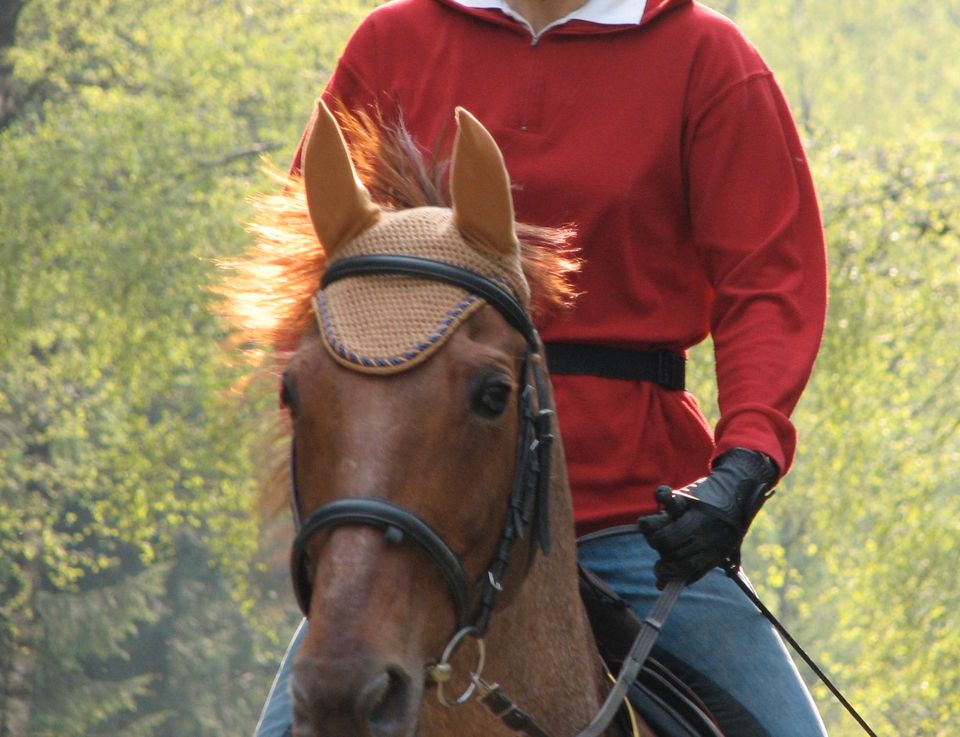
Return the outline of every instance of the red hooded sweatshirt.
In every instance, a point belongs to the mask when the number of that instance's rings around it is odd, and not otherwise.
[[[399,115],[424,148],[451,139],[454,107],[465,106],[491,131],[503,152],[512,181],[518,219],[543,226],[574,225],[585,262],[575,287],[581,294],[571,311],[545,318],[539,326],[543,341],[575,342],[644,350],[666,348],[682,353],[712,333],[715,346],[721,420],[712,433],[691,394],[647,383],[568,374],[553,377],[579,532],[629,521],[656,508],[651,494],[658,484],[682,486],[708,473],[710,460],[736,446],[763,451],[785,472],[793,460],[797,436],[789,417],[808,379],[821,338],[826,302],[825,250],[815,193],[790,111],[768,67],[731,21],[689,0],[593,0],[579,12],[537,34],[500,8],[468,7],[453,0],[397,0],[375,9],[354,33],[323,95],[353,108],[375,105],[386,115]],[[494,5],[501,0],[462,0],[473,5]]]

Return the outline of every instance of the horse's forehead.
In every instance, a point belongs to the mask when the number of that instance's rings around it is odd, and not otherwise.
[[[484,304],[483,300],[459,287],[427,279],[397,275],[372,275],[346,278],[334,282],[318,293],[314,301],[320,331],[326,346],[340,363],[355,370],[376,373],[396,373],[417,365],[431,356],[467,317]],[[337,251],[331,263],[344,258],[373,254],[409,255],[441,261],[481,274],[502,284],[526,306],[529,296],[519,253],[504,256],[476,248],[466,241],[456,228],[450,209],[430,207],[384,213],[375,225]]]

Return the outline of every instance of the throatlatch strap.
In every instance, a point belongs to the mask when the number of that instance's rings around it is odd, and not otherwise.
[[[640,381],[650,381],[670,390],[683,390],[685,386],[685,358],[679,354],[668,350],[640,351],[585,344],[567,343],[548,343],[544,346],[549,372],[554,375],[565,374],[592,375],[607,378]]]

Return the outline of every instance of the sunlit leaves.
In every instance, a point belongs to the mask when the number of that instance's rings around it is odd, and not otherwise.
[[[186,0],[149,5],[110,0],[88,3],[34,0],[24,8],[11,54],[20,88],[32,90],[14,123],[0,135],[0,362],[0,662],[24,680],[25,688],[0,711],[31,720],[3,727],[38,735],[247,733],[270,677],[270,666],[257,673],[262,687],[247,689],[224,714],[216,704],[237,678],[253,678],[256,651],[250,614],[257,610],[254,469],[249,458],[254,412],[221,401],[234,377],[219,344],[225,332],[209,311],[214,259],[246,245],[247,195],[268,185],[259,173],[261,153],[288,158],[334,56],[360,10],[353,6],[315,6],[283,0],[230,4]],[[178,633],[173,624],[204,623]],[[185,558],[192,551],[192,566],[170,565]],[[205,606],[213,620],[189,610]],[[197,589],[186,599],[174,593]]]
[[[219,401],[233,377],[217,352],[223,329],[208,314],[211,259],[243,248],[247,195],[274,187],[258,173],[263,152],[284,166],[340,46],[370,2],[168,0],[163,2],[32,0],[24,7],[10,55],[23,99],[18,118],[0,136],[0,661],[35,684],[30,735],[216,735],[249,733],[277,653],[257,672],[252,624],[281,631],[257,590],[250,442],[260,431],[250,411]],[[885,735],[948,737],[960,719],[960,590],[955,583],[960,534],[957,470],[960,466],[960,198],[956,111],[960,105],[960,65],[954,63],[960,4],[941,2],[718,1],[712,4],[734,15],[774,69],[800,121],[823,205],[832,274],[830,315],[819,364],[795,418],[802,437],[796,466],[756,523],[747,552],[751,575],[765,597]],[[858,729],[820,688],[817,693],[834,737],[851,737]],[[695,384],[708,412],[712,406],[708,350],[694,352]]]

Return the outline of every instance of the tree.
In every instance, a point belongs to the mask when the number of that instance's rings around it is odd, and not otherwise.
[[[776,72],[803,129],[809,133],[824,129],[830,132],[857,131],[862,135],[904,142],[934,131],[948,132],[955,127],[955,111],[960,100],[960,69],[941,60],[951,57],[960,29],[960,1],[952,0],[928,4],[917,0],[888,0],[883,3],[852,2],[838,3],[827,0],[759,0],[750,3],[734,2],[719,3],[721,10],[730,11]]]
[[[224,361],[219,344],[225,333],[208,310],[214,258],[245,246],[246,194],[267,185],[258,170],[261,153],[292,148],[341,35],[326,30],[349,26],[349,7],[303,8],[284,0],[235,6],[183,0],[152,6],[106,0],[83,4],[33,0],[18,15],[16,45],[3,50],[10,88],[23,91],[0,137],[0,296],[6,313],[0,327],[0,617],[0,735],[203,734],[248,733],[272,674],[274,660],[260,664],[266,629],[293,608],[266,611],[257,589],[254,469],[247,450],[257,409],[239,408],[221,400],[238,373]],[[237,694],[236,684],[257,684]]]
[[[880,725],[886,722],[897,735],[945,736],[960,713],[960,702],[955,698],[958,673],[956,660],[957,601],[952,554],[960,540],[953,470],[959,457],[960,400],[957,305],[960,294],[960,201],[957,146],[934,139],[907,145],[816,147],[814,159],[820,182],[832,262],[831,315],[816,375],[797,416],[806,451],[785,484],[777,515],[756,539],[758,563],[766,573],[765,587],[806,641],[815,643],[823,661]],[[856,734],[858,729],[832,706],[827,710],[837,734]]]
[[[266,589],[252,489],[256,468],[247,449],[258,439],[260,411],[221,401],[238,375],[218,351],[224,330],[208,313],[214,259],[246,247],[247,195],[274,188],[258,171],[263,152],[286,164],[339,47],[371,2],[169,0],[147,5],[119,0],[0,0],[0,410],[0,735],[248,735],[295,613],[285,583]],[[802,125],[824,210],[831,261],[831,311],[820,361],[795,419],[802,436],[797,464],[750,533],[747,562],[760,591],[883,733],[943,737],[960,716],[955,555],[959,535],[955,470],[960,459],[957,304],[960,275],[958,152],[954,123],[960,76],[952,58],[960,15],[958,2],[717,1],[716,6],[735,17],[774,68]],[[708,346],[694,354],[694,383],[710,409],[710,362]],[[825,696],[819,699],[834,737],[857,733]]]

